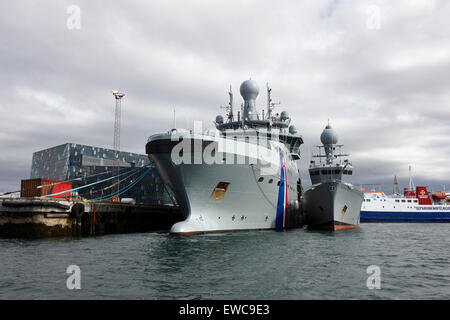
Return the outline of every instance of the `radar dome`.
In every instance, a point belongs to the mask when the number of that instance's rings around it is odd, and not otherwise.
[[[282,111],[280,115],[281,120],[284,121],[288,120],[289,119],[289,115],[286,111]]]
[[[216,123],[221,124],[223,124],[224,120],[222,115],[217,115],[216,118]]]
[[[320,137],[321,141],[324,145],[331,144],[337,144],[338,140],[338,137],[336,133],[332,127],[328,124],[323,131]]]
[[[297,132],[297,130],[295,126],[293,125],[292,124],[289,128],[289,133],[292,134],[296,134]]]
[[[250,79],[243,82],[240,87],[240,91],[241,95],[245,101],[250,100],[255,100],[259,93],[259,89],[257,83]]]

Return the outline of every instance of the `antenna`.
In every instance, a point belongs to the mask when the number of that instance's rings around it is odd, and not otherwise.
[[[245,123],[244,108],[244,106],[241,102],[241,106],[242,122],[242,127],[244,127]]]
[[[268,82],[266,83],[267,91],[267,110],[268,114],[267,117],[269,120],[272,116],[272,110],[274,109],[275,105],[279,105],[281,103],[279,102],[276,103],[272,102],[271,94],[272,88],[270,88]]]
[[[271,94],[272,89],[269,86],[268,82],[266,83],[267,91],[267,104],[268,118],[272,117],[271,116],[271,110],[272,112],[271,103],[272,103]]]
[[[233,98],[232,87],[230,84],[230,89],[228,93],[229,95],[229,101],[228,105],[224,106],[220,106],[221,109],[226,109],[227,113],[226,114],[227,118],[230,123],[234,121],[233,106]]]
[[[173,128],[176,129],[176,110],[174,107],[173,114]]]
[[[414,184],[412,178],[411,169],[411,165],[409,165],[409,188],[414,188]]]
[[[234,117],[233,110],[233,98],[232,87],[230,84],[229,97],[229,104],[228,117],[230,122],[232,122]]]

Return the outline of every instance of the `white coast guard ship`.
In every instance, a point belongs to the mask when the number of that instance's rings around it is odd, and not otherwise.
[[[304,142],[293,125],[287,112],[273,114],[274,104],[271,99],[271,90],[267,85],[267,112],[257,113],[256,101],[259,91],[256,81],[248,80],[241,83],[240,90],[244,103],[236,117],[233,102],[233,94],[230,88],[226,119],[220,115],[216,116],[215,125],[216,129],[203,132],[198,130],[191,131],[174,129],[168,132],[151,136],[146,145],[146,152],[155,164],[161,176],[174,195],[183,212],[185,220],[172,225],[171,233],[190,234],[236,230],[281,229],[299,225],[299,201],[301,189],[300,177],[296,162],[300,157],[299,147]]]

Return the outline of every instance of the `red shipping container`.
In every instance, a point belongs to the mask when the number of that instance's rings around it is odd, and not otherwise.
[[[21,180],[21,197],[38,197],[58,193],[63,191],[72,189],[72,183],[59,180],[39,178],[35,179]],[[66,198],[70,196],[70,191],[57,195],[51,196],[49,197],[56,198]]]

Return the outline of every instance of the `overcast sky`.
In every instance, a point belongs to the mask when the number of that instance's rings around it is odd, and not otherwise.
[[[20,189],[20,179],[30,178],[32,152],[68,142],[112,148],[114,123],[114,100],[110,90],[118,89],[126,93],[122,106],[121,149],[145,154],[145,144],[149,135],[168,130],[172,125],[175,107],[178,127],[192,128],[194,120],[200,120],[209,128],[216,115],[225,111],[219,107],[227,104],[229,84],[233,86],[236,100],[240,105],[239,84],[250,77],[259,83],[258,112],[266,105],[265,82],[271,83],[273,100],[282,102],[279,110],[287,110],[305,141],[302,159],[299,163],[305,185],[310,183],[306,169],[321,132],[329,119],[355,166],[354,184],[380,184],[387,193],[392,191],[393,176],[397,174],[401,186],[408,184],[408,165],[412,166],[415,184],[428,185],[436,190],[446,185],[450,190],[450,137],[450,1],[417,0],[391,1],[371,0],[273,1],[204,1],[91,1],[0,1],[0,120],[0,192]],[[81,10],[79,22],[72,6]]]

